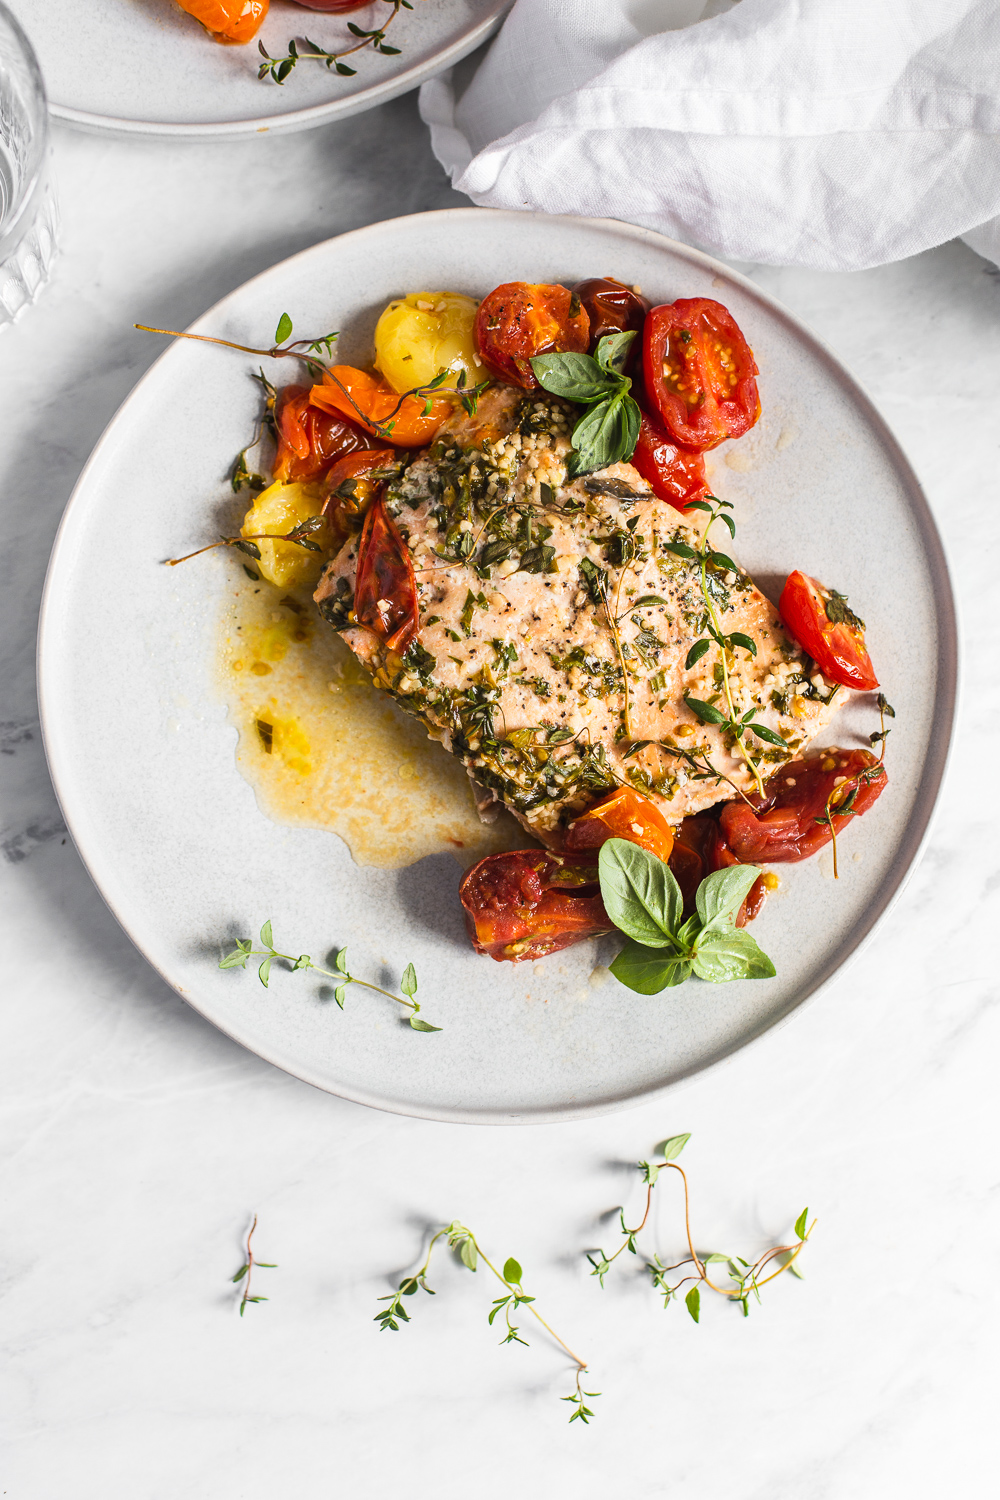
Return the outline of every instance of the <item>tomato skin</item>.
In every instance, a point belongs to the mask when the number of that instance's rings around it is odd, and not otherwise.
[[[703,498],[708,492],[708,488],[703,455],[676,446],[658,419],[642,408],[639,436],[630,462],[650,485],[657,497],[683,512],[693,501]]]
[[[814,579],[796,570],[787,579],[779,601],[779,614],[789,633],[812,658],[828,680],[848,687],[869,690],[879,686],[865,643],[864,624],[843,605],[842,597],[825,588]],[[843,620],[830,620],[828,613],[830,599],[842,601],[833,611],[846,615]]]
[[[307,386],[289,385],[278,391],[273,414],[277,431],[277,448],[273,470],[274,478],[282,482],[311,482],[323,477],[332,465],[343,455],[372,447],[370,437],[357,426],[312,404]]]
[[[395,447],[422,447],[431,442],[438,429],[454,409],[451,399],[433,398],[430,415],[423,416],[425,400],[407,396],[400,407],[400,397],[388,383],[369,373],[346,365],[332,366],[321,382],[310,389],[311,404],[340,416],[344,416],[383,443],[387,441]],[[392,430],[388,434],[380,433],[374,424],[392,421]]]
[[[679,446],[699,452],[710,450],[728,438],[740,437],[756,423],[761,409],[756,382],[757,368],[751,350],[727,308],[711,299],[681,299],[653,308],[646,318],[643,336],[644,379],[650,403],[655,408],[669,437]]]
[[[587,312],[576,295],[561,285],[516,282],[498,286],[481,303],[476,317],[474,335],[477,350],[489,373],[498,379],[526,390],[540,389],[529,360],[536,355],[551,352],[586,352],[589,346],[590,324]]]
[[[328,518],[335,533],[342,541],[358,526],[355,518],[365,514],[373,501],[380,494],[388,467],[398,471],[397,452],[393,449],[366,449],[346,454],[336,461],[326,475],[327,494],[322,513]]]
[[[596,851],[610,838],[617,837],[634,843],[648,850],[665,863],[669,858],[674,841],[674,832],[655,804],[630,787],[619,787],[604,796],[584,813],[571,822],[566,831],[564,846],[567,851],[573,853]]]
[[[882,793],[888,780],[883,764],[868,750],[843,751],[830,749],[807,759],[787,763],[767,782],[765,798],[753,797],[754,808],[741,801],[727,804],[720,816],[721,831],[737,860],[744,863],[798,862],[813,855],[829,843],[832,835],[825,816],[828,799],[835,791],[841,804],[855,792],[850,814],[838,816],[835,803],[831,805],[832,824],[837,835],[852,821],[852,816],[864,813]]]
[[[640,334],[650,305],[648,301],[629,287],[612,278],[593,278],[579,282],[573,289],[588,315],[590,324],[590,353],[594,352],[600,339],[607,335],[630,330]],[[638,336],[632,343],[625,365],[627,371],[641,356],[642,339]]]
[[[419,625],[416,582],[410,554],[385,506],[384,498],[380,495],[367,511],[358,546],[354,608],[354,615],[358,624],[367,627],[390,650],[402,655],[418,633]]]
[[[178,0],[181,9],[199,21],[216,41],[227,44],[244,44],[253,38],[268,13],[269,0]]]
[[[715,816],[703,814],[686,818],[681,823],[669,863],[684,896],[684,913],[686,918],[694,913],[697,889],[702,879],[715,871],[743,863],[732,852]],[[736,915],[735,926],[742,927],[758,915],[763,906],[766,894],[763,877],[758,876]]]
[[[484,858],[465,875],[459,890],[470,938],[476,951],[500,961],[518,962],[542,957],[586,939],[614,930],[601,899],[596,865],[571,865],[559,856],[543,850],[507,851]]]

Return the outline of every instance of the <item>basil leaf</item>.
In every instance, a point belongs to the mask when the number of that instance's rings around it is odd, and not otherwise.
[[[776,972],[772,962],[745,930],[734,928],[725,932],[708,934],[697,944],[693,964],[694,972],[701,978],[714,984],[743,979],[773,978]]]
[[[602,369],[611,373],[622,375],[630,347],[637,335],[636,330],[626,330],[613,334],[604,336],[599,340],[595,353],[597,362]]]
[[[638,942],[654,948],[673,947],[673,934],[683,915],[683,899],[677,881],[665,863],[644,848],[623,839],[611,838],[600,848],[599,873],[602,897],[609,916],[616,927]]]
[[[761,871],[756,866],[741,864],[717,871],[707,877],[701,882],[696,895],[696,909],[704,928],[727,918],[735,916]]]
[[[570,454],[568,468],[571,478],[630,459],[638,439],[641,417],[638,406],[628,394],[624,382],[619,389],[606,400],[593,405],[577,423],[572,435],[574,452]]]
[[[663,1155],[666,1162],[675,1160],[682,1151],[690,1138],[689,1132],[667,1138],[659,1149]]]
[[[684,982],[691,974],[691,962],[674,956],[666,956],[662,951],[643,946],[629,939],[610,967],[610,972],[624,985],[639,994],[652,995]]]
[[[541,354],[530,359],[530,363],[537,379],[544,389],[567,400],[583,403],[589,403],[603,400],[616,391],[620,383],[617,375],[605,372],[592,356],[574,352]]]
[[[802,1212],[795,1222],[794,1231],[797,1239],[801,1240],[805,1235],[808,1218],[808,1206]]]

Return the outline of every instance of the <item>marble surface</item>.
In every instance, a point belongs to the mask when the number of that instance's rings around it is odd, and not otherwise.
[[[854,968],[780,1032],[657,1104],[603,1120],[516,1129],[444,1126],[365,1111],[293,1081],[216,1033],[162,984],[116,927],[67,840],[45,770],[34,701],[34,630],[46,559],[66,496],[102,428],[160,346],[131,332],[133,320],[179,327],[248,276],[316,240],[376,219],[458,202],[435,166],[411,96],[314,134],[206,146],[123,142],[56,131],[55,152],[63,215],[62,254],[45,297],[0,339],[0,499],[4,520],[0,595],[0,887],[4,917],[2,1083],[4,1366],[2,1492],[18,1500],[353,1495],[429,1497],[463,1488],[483,1500],[619,1492],[709,1500],[868,1500],[991,1492],[997,1327],[996,1052],[997,823],[981,762],[997,718],[997,680],[991,611],[999,559],[1000,274],[959,244],[866,274],[834,275],[742,267],[807,320],[857,372],[904,444],[925,484],[953,562],[964,635],[964,692],[952,764],[928,851],[895,912]],[[685,1129],[697,1240],[751,1257],[808,1205],[820,1220],[798,1284],[782,1278],[747,1322],[715,1298],[696,1327],[681,1307],[663,1311],[634,1261],[599,1291],[582,1252],[617,1242],[608,1210],[640,1207],[633,1160]],[[501,1350],[485,1316],[495,1288],[442,1258],[408,1328],[379,1335],[375,1300],[418,1261],[428,1226],[460,1217],[493,1255],[517,1254],[546,1317],[591,1362],[596,1422],[567,1428],[568,1361],[542,1336]],[[254,1211],[266,1301],[237,1318],[231,1277]],[[664,1182],[646,1249],[680,1248],[677,1184]]]

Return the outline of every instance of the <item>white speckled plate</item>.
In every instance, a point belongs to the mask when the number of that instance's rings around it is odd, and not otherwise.
[[[651,999],[591,978],[600,950],[591,942],[535,965],[499,965],[470,951],[456,894],[461,870],[447,855],[396,873],[358,867],[336,835],[268,822],[235,765],[236,734],[214,690],[215,631],[227,559],[217,552],[200,565],[168,570],[160,562],[209,536],[229,467],[253,422],[257,403],[243,357],[209,346],[177,341],[135,388],[97,447],[70,502],[53,551],[42,613],[39,666],[44,729],[51,770],[72,835],[105,899],[140,949],[179,993],[224,1031],[291,1073],[351,1100],[449,1121],[507,1122],[574,1117],[634,1103],[725,1057],[774,1026],[825,984],[857,949],[897,895],[923,841],[947,755],[957,674],[953,600],[938,537],[916,479],[884,424],[847,372],[807,330],[748,281],[705,256],[644,230],[610,222],[462,209],[384,222],[314,247],[264,273],[211,309],[193,328],[248,344],[265,343],[284,309],[300,330],[344,329],[344,356],[365,359],[376,314],[392,295],[432,286],[482,294],[504,280],[556,281],[613,273],[657,300],[709,294],[730,306],[760,362],[763,418],[731,454],[718,450],[713,484],[736,505],[739,557],[769,591],[797,566],[842,588],[867,619],[869,646],[897,715],[888,755],[889,789],[842,839],[842,879],[832,882],[829,855],[789,868],[753,931],[778,968],[775,980],[711,986],[695,980]],[[354,990],[343,1014],[302,975],[277,974],[265,993],[253,973],[219,972],[216,959],[226,938],[253,932],[268,915],[282,941],[315,955],[346,942],[357,972],[396,983],[407,960],[415,962],[427,1016],[445,1028],[435,1036],[414,1034],[388,1003]],[[876,722],[870,702],[860,697],[834,723],[837,743],[859,743]]]
[[[352,43],[348,22],[370,31],[392,14],[387,0],[373,0],[367,7],[344,16],[325,14],[279,0],[274,0],[257,38],[245,46],[215,44],[198,22],[169,0],[7,0],[38,52],[53,115],[83,128],[120,133],[210,138],[304,129],[356,113],[402,94],[468,54],[495,30],[511,0],[412,0],[413,10],[401,10],[385,37],[401,54],[377,55],[368,48],[345,61],[356,69],[356,77],[340,76],[316,62],[301,62],[282,86],[257,79],[259,39],[272,56],[285,56],[289,38],[307,36],[323,48],[338,51]]]

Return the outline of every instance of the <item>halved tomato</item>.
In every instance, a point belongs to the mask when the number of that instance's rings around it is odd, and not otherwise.
[[[888,782],[885,768],[870,751],[828,749],[808,758],[787,763],[767,782],[765,798],[752,797],[753,809],[743,801],[727,803],[720,816],[721,830],[734,857],[741,863],[797,862],[809,857],[827,845],[833,837],[827,815],[828,804],[834,831],[839,835],[853,817],[864,813],[881,794]]]
[[[437,397],[430,399],[430,413],[424,415],[428,403],[422,398],[410,396],[401,397],[384,381],[368,373],[346,365],[336,365],[327,370],[322,382],[311,387],[310,398],[313,405],[347,418],[383,442],[404,448],[424,446],[431,442],[438,429],[455,408],[452,400]]]
[[[354,608],[356,622],[370,629],[388,649],[402,655],[415,637],[419,628],[417,588],[410,553],[386,509],[384,499],[380,497],[368,508],[358,547]]]
[[[873,689],[879,686],[865,642],[864,622],[848,608],[846,597],[796,570],[787,579],[779,601],[779,613],[788,631],[816,663],[825,677],[832,682],[859,689]]]
[[[641,416],[639,436],[630,462],[647,481],[657,496],[682,511],[693,501],[702,498],[709,492],[703,455],[679,447],[673,442],[658,419],[640,408]]]
[[[751,351],[734,319],[723,305],[710,299],[684,299],[656,307],[646,317],[643,336],[644,374],[647,397],[657,411],[669,437],[680,446],[700,452],[714,448],[726,439],[739,437],[754,425],[760,414],[760,402],[756,383],[757,368]]]
[[[459,890],[469,934],[476,951],[498,960],[515,962],[538,958],[613,929],[601,899],[596,865],[570,864],[559,856],[543,850],[507,851],[484,858],[465,875]]]
[[[275,403],[274,414],[277,433],[277,449],[273,469],[274,478],[283,482],[311,482],[322,477],[335,462],[345,454],[371,448],[372,440],[361,428],[312,404],[308,386],[290,385],[279,390]]]
[[[181,8],[200,22],[216,41],[232,44],[244,44],[253,38],[268,13],[269,0],[177,0]]]
[[[561,285],[517,283],[499,285],[480,304],[475,323],[475,340],[478,353],[491,374],[501,380],[528,390],[538,389],[539,385],[530,363],[531,357],[550,352],[586,352],[589,345],[589,317],[579,297]]]
[[[640,845],[665,862],[669,859],[674,840],[673,830],[654,803],[630,787],[620,787],[605,795],[589,809],[570,823],[565,834],[565,849],[572,853],[598,850],[609,838],[616,837]]]

